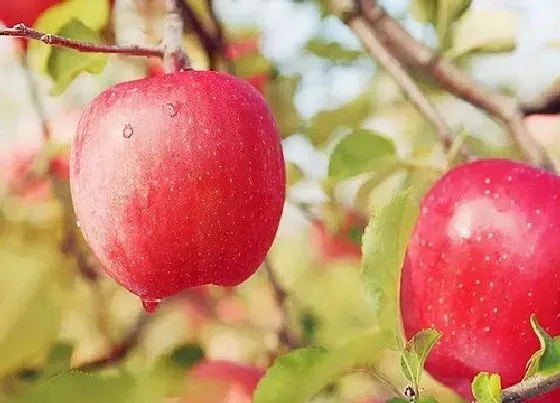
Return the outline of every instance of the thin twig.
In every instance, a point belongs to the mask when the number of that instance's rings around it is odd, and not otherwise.
[[[450,149],[452,142],[452,137],[450,129],[440,114],[432,103],[422,92],[416,83],[407,72],[400,63],[387,49],[379,39],[377,33],[371,29],[367,21],[364,17],[357,17],[349,20],[348,24],[361,41],[373,59],[377,62],[388,72],[398,85],[406,96],[426,119],[432,123],[436,130],[436,132],[446,150]]]
[[[352,16],[351,19],[363,16],[367,19],[370,25],[378,34],[381,40],[389,49],[393,55],[409,68],[420,70],[434,78],[441,86],[452,94],[476,106],[504,123],[512,139],[526,159],[533,164],[538,165],[546,161],[547,157],[532,139],[523,123],[523,117],[516,99],[493,92],[485,88],[448,60],[440,57],[436,52],[417,40],[411,35],[375,1],[362,1],[361,14]],[[334,0],[341,2],[345,0]]]
[[[164,54],[163,48],[159,47],[141,47],[137,45],[119,45],[99,44],[77,41],[57,35],[37,31],[32,28],[28,27],[23,24],[18,24],[11,28],[0,29],[0,36],[7,36],[20,37],[38,41],[55,46],[73,49],[83,53],[101,53],[124,54],[134,56],[149,56],[162,58]]]
[[[560,374],[549,377],[536,376],[521,382],[503,390],[501,394],[502,403],[516,403],[528,400],[534,398],[552,390],[560,388]]]
[[[286,302],[288,294],[280,283],[268,256],[263,263],[265,269],[269,278],[269,281],[273,289],[276,304],[282,314],[282,321],[281,326],[278,332],[278,335],[280,342],[290,349],[301,347],[302,343],[299,337],[294,333],[289,325],[289,315],[286,308]]]
[[[209,67],[212,71],[217,69],[217,61],[216,54],[221,51],[221,47],[218,36],[215,37],[207,31],[203,24],[198,17],[196,13],[188,3],[189,2],[181,1],[177,3],[178,11],[184,23],[184,32],[192,32],[196,35],[209,58]],[[216,25],[216,31],[219,32],[219,27]],[[213,11],[209,8],[210,15]]]
[[[139,343],[142,335],[149,322],[149,318],[147,314],[141,313],[135,326],[123,340],[119,344],[115,345],[107,355],[89,362],[80,365],[78,369],[82,371],[88,371],[97,370],[112,365],[125,359]]]
[[[51,137],[51,133],[46,115],[43,104],[41,101],[38,89],[36,83],[29,67],[28,59],[28,55],[26,51],[21,52],[20,62],[27,84],[31,100],[32,105],[40,120],[42,129],[43,139],[47,142]]]
[[[224,58],[223,55],[226,49],[226,41],[223,26],[214,8],[214,0],[206,0],[209,15],[215,27],[217,48],[216,51],[210,59],[210,66],[211,70],[213,65],[217,69],[219,57],[221,56],[225,60],[226,68],[228,72],[233,72],[234,67],[232,63],[228,58]]]

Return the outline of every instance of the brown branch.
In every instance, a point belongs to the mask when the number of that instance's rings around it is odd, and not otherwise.
[[[560,374],[556,374],[556,375],[549,377],[536,376],[520,382],[506,389],[502,390],[501,395],[502,403],[516,403],[525,401],[541,395],[547,392],[560,388]]]
[[[375,1],[367,0],[361,0],[361,7],[358,12],[350,16],[349,20],[360,17],[365,17],[371,26],[378,34],[381,41],[387,45],[392,54],[410,69],[417,69],[429,75],[437,81],[445,90],[483,110],[492,116],[503,122],[515,143],[526,159],[537,166],[546,160],[546,156],[531,138],[525,127],[522,114],[517,101],[513,98],[493,92],[485,88],[448,60],[442,58],[433,50],[417,40],[411,35]],[[336,0],[339,9],[347,7],[343,0]]]
[[[278,331],[278,335],[280,342],[290,349],[301,347],[302,343],[299,338],[291,329],[289,325],[289,315],[286,308],[286,302],[288,294],[280,283],[272,265],[268,257],[263,261],[263,265],[266,271],[273,290],[276,304],[282,315],[282,321],[280,329]]]
[[[135,326],[123,340],[112,348],[112,349],[107,355],[83,364],[78,367],[78,370],[85,371],[92,371],[107,367],[125,359],[139,343],[142,335],[149,322],[148,315],[141,313]]]
[[[206,29],[191,6],[185,1],[179,1],[177,4],[179,14],[184,22],[184,32],[194,32],[208,56],[209,56],[209,66],[211,70],[216,70],[217,66],[217,62],[216,53],[221,51],[222,47],[219,41],[219,36],[214,37],[211,33],[209,33]],[[212,14],[213,10],[209,9],[210,14]],[[216,26],[218,33],[220,27]]]
[[[166,7],[167,11],[165,19],[163,41],[165,46],[165,50],[163,59],[165,71],[168,72],[175,72],[184,71],[192,69],[190,60],[182,47],[183,41],[183,31],[184,25],[180,13],[180,5],[185,2],[182,0],[166,0]]]
[[[77,41],[57,35],[40,32],[33,29],[22,24],[17,24],[11,28],[1,29],[0,36],[9,36],[25,38],[38,41],[55,46],[73,49],[83,53],[100,53],[123,54],[134,56],[149,56],[162,58],[164,55],[163,49],[160,47],[147,48],[149,47],[141,47],[137,45],[120,45],[98,44]]]
[[[402,90],[405,95],[425,118],[432,123],[435,128],[437,134],[446,150],[450,149],[452,142],[452,135],[450,129],[440,114],[432,103],[422,92],[418,86],[401,64],[387,49],[380,40],[376,31],[372,30],[367,20],[362,17],[357,17],[349,20],[348,24],[361,41],[364,46],[375,61],[379,63],[391,76]]]
[[[38,89],[36,83],[29,67],[28,59],[28,55],[26,51],[21,52],[20,62],[28,87],[32,105],[39,118],[41,122],[43,138],[47,142],[51,137],[51,133],[46,115],[43,104],[41,101]]]
[[[216,35],[217,49],[218,55],[214,54],[214,58],[210,58],[210,68],[212,68],[212,63],[215,63],[215,67],[217,67],[217,63],[219,59],[219,56],[223,56],[227,46],[223,26],[219,17],[216,12],[214,8],[214,0],[206,0],[207,6],[209,13],[211,19],[215,27]],[[231,61],[224,57],[226,63],[227,71],[233,72],[233,65]]]
[[[560,114],[560,84],[557,84],[536,98],[525,102],[520,102],[520,107],[521,111],[524,116],[537,115],[553,115]]]

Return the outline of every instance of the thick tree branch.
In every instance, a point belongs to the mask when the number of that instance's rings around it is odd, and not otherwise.
[[[41,32],[35,30],[22,24],[18,24],[11,28],[0,29],[0,36],[7,36],[20,37],[38,41],[55,46],[73,49],[85,53],[101,53],[124,54],[134,56],[149,56],[162,58],[164,55],[164,50],[160,47],[142,47],[135,45],[114,45],[89,43],[77,41],[60,36]]]
[[[504,123],[511,137],[527,160],[536,165],[545,162],[546,156],[532,139],[527,131],[523,122],[523,115],[516,100],[510,97],[495,93],[485,88],[474,80],[450,61],[440,57],[436,52],[417,40],[411,35],[375,1],[369,0],[361,0],[361,6],[356,13],[350,15],[349,20],[365,16],[371,26],[378,34],[381,40],[389,49],[394,56],[410,69],[417,69],[433,77],[445,90],[483,110]],[[348,8],[345,0],[332,0],[337,2],[337,10],[343,10]]]
[[[379,39],[378,34],[369,25],[367,20],[363,17],[351,18],[348,24],[356,34],[372,57],[376,61],[389,73],[399,86],[405,95],[425,118],[432,123],[436,130],[436,132],[446,150],[450,149],[452,142],[452,138],[451,131],[442,117],[428,98],[423,94],[418,86],[401,64],[387,49]]]
[[[501,394],[502,399],[502,403],[515,403],[522,402],[541,395],[552,390],[560,388],[560,373],[551,377],[545,377],[537,376],[523,381],[503,390]]]
[[[300,339],[291,329],[289,322],[289,315],[286,309],[286,305],[287,293],[281,285],[269,259],[270,258],[266,258],[263,264],[269,278],[269,281],[273,289],[276,304],[282,314],[282,323],[278,333],[278,335],[280,342],[290,349],[298,348],[302,346]]]

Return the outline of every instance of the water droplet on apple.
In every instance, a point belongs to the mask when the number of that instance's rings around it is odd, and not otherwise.
[[[127,123],[124,127],[122,133],[124,138],[130,138],[134,134],[134,130],[131,124]]]
[[[158,298],[141,298],[142,302],[144,308],[147,313],[154,313],[159,309],[162,300]]]
[[[177,115],[177,111],[173,103],[167,103],[164,105],[164,109],[166,112],[170,117],[174,117]]]

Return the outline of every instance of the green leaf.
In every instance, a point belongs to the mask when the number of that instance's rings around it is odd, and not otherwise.
[[[414,201],[411,195],[411,191],[407,190],[397,195],[389,204],[378,211],[370,220],[369,224],[364,233],[362,245],[362,270],[366,289],[379,299],[379,310],[376,323],[391,332],[392,338],[389,342],[394,341],[398,343],[403,334],[400,327],[399,294],[400,273],[409,239],[418,214],[418,206]]]
[[[388,335],[377,331],[360,334],[329,350],[317,347],[311,347],[294,350],[276,359],[259,383],[253,397],[253,403],[304,403],[320,392],[330,383],[337,380],[344,374],[356,367],[375,363],[380,357],[383,351],[384,341]]]
[[[301,79],[299,76],[278,76],[267,83],[265,90],[265,96],[277,120],[281,137],[284,138],[293,134],[302,128],[304,122],[295,108],[294,102],[294,98]]]
[[[434,329],[428,328],[417,333],[411,340],[407,342],[401,356],[401,369],[406,379],[413,383],[415,390],[419,390],[420,380],[426,358],[436,342],[440,339],[441,335],[439,332]]]
[[[538,374],[545,376],[548,376],[560,373],[560,335],[553,338],[540,326],[535,315],[532,315],[530,319],[531,325],[539,340],[540,348],[537,352],[533,354],[528,363],[525,378],[528,378]]]
[[[339,43],[316,38],[314,38],[307,42],[305,46],[305,50],[321,58],[329,60],[338,63],[350,63],[355,61],[360,58],[363,54],[361,51],[348,49]]]
[[[199,344],[187,344],[177,348],[171,353],[170,358],[172,362],[176,365],[180,366],[182,370],[186,370],[192,367],[196,363],[204,358],[204,352],[202,348]]]
[[[244,54],[237,58],[234,62],[234,70],[236,75],[240,77],[247,78],[253,77],[257,75],[268,75],[272,67],[272,63],[261,54],[257,52],[250,53]]]
[[[481,372],[476,376],[472,382],[472,393],[478,403],[501,403],[501,383],[500,376],[496,374],[490,374],[486,372]]]
[[[51,7],[39,17],[33,27],[41,32],[50,33],[56,33],[60,32],[61,28],[72,20],[76,19],[95,32],[99,32],[108,22],[110,13],[109,0],[68,0],[60,3]],[[39,41],[30,41],[29,46],[29,53],[32,67],[42,73],[47,73],[47,64],[51,53],[55,48],[54,46],[45,44]]]
[[[412,0],[409,6],[409,11],[414,17],[417,21],[424,23],[434,23],[437,17],[437,10],[438,0]]]
[[[359,129],[343,138],[335,147],[330,157],[328,173],[330,178],[337,180],[342,180],[367,172],[375,171],[396,164],[396,149],[394,143],[389,139],[369,130]]]
[[[454,58],[475,52],[488,53],[496,53],[507,52],[515,50],[518,30],[519,20],[518,14],[504,10],[479,10],[467,12],[454,27],[452,39],[452,47],[446,56]]]
[[[40,248],[27,244],[18,246],[9,244],[3,244],[4,249],[0,249],[0,293],[1,297],[0,310],[0,377],[27,364],[37,358],[43,357],[58,334],[60,319],[60,314],[53,300],[50,285],[52,270],[59,262],[58,255],[48,247]]]
[[[70,369],[71,360],[73,352],[73,346],[69,344],[64,343],[60,343],[54,345],[51,349],[50,355],[46,363],[43,367],[42,379],[46,380],[55,376]]]
[[[473,0],[413,0],[409,6],[409,10],[417,20],[421,22],[434,24],[438,35],[439,43],[444,44],[449,27],[463,14],[467,11]]]
[[[98,74],[102,72],[108,60],[108,55],[101,53],[81,53],[76,50],[58,47],[54,47],[48,59],[47,66],[48,72],[55,84],[51,90],[51,95],[56,96],[62,93],[81,72],[88,72],[94,74]],[[97,34],[77,19],[73,19],[61,28],[58,34],[65,37],[91,43],[101,43],[101,40]]]
[[[334,109],[320,111],[311,119],[306,129],[305,134],[315,146],[321,145],[328,141],[335,132],[341,128],[357,129],[367,117],[371,114],[373,105],[373,97],[370,91],[365,91],[352,100]]]
[[[88,374],[76,371],[72,371],[60,375],[38,385],[30,390],[22,396],[11,401],[10,403],[52,403],[69,402],[92,403],[126,403],[132,401],[129,399],[134,385],[131,378],[125,377],[104,377],[97,375]]]
[[[289,187],[299,182],[304,176],[304,174],[300,167],[294,163],[290,162],[286,162],[286,178],[287,186]]]

